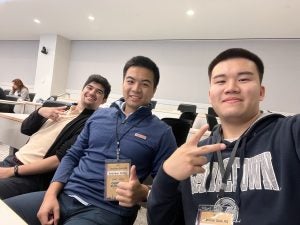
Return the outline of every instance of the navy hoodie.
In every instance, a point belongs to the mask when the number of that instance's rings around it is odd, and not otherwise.
[[[241,138],[223,198],[218,198],[221,182],[221,176],[216,153],[207,156],[209,162],[204,166],[206,173],[193,175],[184,181],[180,182],[167,175],[161,168],[157,175],[152,187],[152,191],[148,200],[148,219],[149,225],[178,224],[195,225],[199,205],[210,205],[226,207],[235,214],[235,225],[296,225],[300,224],[300,215],[299,210],[300,196],[299,192],[300,188],[300,115],[285,118],[278,114],[270,114],[264,116],[254,123]],[[225,168],[236,141],[232,142],[221,141],[226,144],[226,149],[221,152]],[[210,137],[202,141],[200,145],[216,143],[220,140],[220,132],[217,128]]]

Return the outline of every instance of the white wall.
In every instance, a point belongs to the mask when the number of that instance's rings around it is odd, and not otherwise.
[[[68,75],[69,64],[70,58],[69,58],[71,46],[71,41],[61,36],[52,34],[48,34],[40,36],[39,53],[37,61],[37,68],[36,72],[34,92],[36,93],[36,99],[40,98],[45,99],[53,95],[59,95],[65,92],[66,88],[66,84]],[[43,47],[46,47],[48,54],[44,54],[40,53]]]
[[[155,97],[161,99],[167,99],[187,102],[208,103],[207,95],[208,91],[208,83],[207,68],[209,63],[217,54],[226,49],[232,47],[241,47],[246,48],[256,53],[261,57],[265,64],[265,75],[263,83],[266,85],[266,98],[262,105],[262,108],[275,111],[292,112],[300,112],[300,102],[298,97],[300,68],[300,40],[256,40],[198,41],[193,41],[72,41],[71,59],[70,63],[68,84],[67,85],[69,89],[80,89],[81,85],[89,74],[94,73],[99,73],[107,77],[112,85],[112,93],[121,94],[122,69],[126,61],[133,56],[141,54],[150,57],[156,62],[160,69],[161,75],[161,80]]]
[[[20,78],[28,88],[32,90],[33,88],[36,71],[38,51],[39,41],[0,41],[0,81],[1,87],[5,89],[11,87],[11,81],[16,78]]]
[[[70,64],[67,85],[67,90],[80,90],[88,75],[92,73],[98,73],[107,77],[112,85],[112,93],[121,95],[122,69],[126,61],[133,56],[138,55],[144,55],[150,57],[156,62],[160,69],[161,75],[161,80],[155,97],[159,99],[175,100],[185,102],[208,103],[207,97],[208,87],[207,66],[214,57],[223,50],[232,47],[243,47],[255,52],[262,58],[265,64],[265,75],[263,83],[266,85],[266,97],[261,108],[277,111],[300,113],[299,91],[300,57],[300,39],[296,40],[245,40],[211,41],[200,40],[190,41],[71,41],[71,47]],[[8,83],[18,75],[26,84],[33,85],[38,51],[38,41],[0,41],[0,84]]]

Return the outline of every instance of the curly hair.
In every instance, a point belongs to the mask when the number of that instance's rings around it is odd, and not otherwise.
[[[13,93],[16,91],[21,91],[23,87],[24,88],[25,87],[26,89],[26,87],[20,79],[16,79],[12,80],[12,81],[17,88],[13,88],[15,87],[11,88],[13,89]]]

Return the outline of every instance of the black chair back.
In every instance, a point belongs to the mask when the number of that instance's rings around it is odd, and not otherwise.
[[[5,95],[9,95],[10,91],[10,89],[7,89],[3,90]]]
[[[208,107],[208,114],[214,116],[214,117],[218,117],[218,116],[212,107]]]
[[[11,104],[2,104],[1,109],[0,108],[1,112],[14,113],[14,109],[15,105]],[[5,100],[12,101],[16,101],[18,100],[18,96],[12,95],[6,95],[5,98]]]
[[[186,121],[190,124],[190,127],[192,127],[194,121],[197,115],[197,113],[193,112],[183,112],[180,116],[179,118]]]
[[[9,113],[14,113],[13,108],[14,110],[14,105],[7,104],[3,103],[0,103],[0,112]]]
[[[13,101],[17,101],[19,97],[15,95],[6,95],[6,99],[5,100]]]
[[[178,106],[178,110],[182,112],[182,113],[185,112],[192,112],[196,113],[197,106],[192,104],[179,104]]]
[[[29,97],[31,102],[32,102],[36,94],[37,93],[29,93]]]
[[[218,122],[215,116],[207,114],[206,115],[207,122],[209,126],[209,131],[212,131],[214,127],[218,124]]]
[[[216,117],[218,117],[218,116],[212,107],[208,107],[208,114],[206,114],[206,115],[207,122],[209,126],[209,131],[212,131],[214,127],[218,124],[218,122]]]
[[[171,127],[176,140],[177,146],[181,146],[184,142],[185,143],[187,137],[190,129],[190,123],[184,120],[177,118],[162,118],[161,120],[168,124]]]
[[[158,101],[152,100],[151,100],[150,104],[151,102],[151,109],[155,109],[157,102]]]

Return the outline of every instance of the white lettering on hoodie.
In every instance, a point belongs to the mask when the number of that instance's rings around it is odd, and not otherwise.
[[[243,175],[242,180],[240,185],[241,191],[256,190],[270,190],[279,191],[279,186],[277,181],[272,163],[272,158],[270,152],[265,152],[250,158],[245,158],[243,168]],[[210,172],[209,163],[203,166],[205,170],[205,173],[198,174],[190,176],[191,188],[192,194],[210,192],[219,192],[222,180],[220,171],[217,162],[213,162],[211,181],[208,190],[206,190],[205,185],[208,176]],[[238,170],[240,167],[240,158],[236,157],[232,166],[232,170],[227,182],[227,184],[225,192],[235,192],[237,186],[237,182]],[[226,168],[229,159],[227,158],[223,160],[225,168]]]

